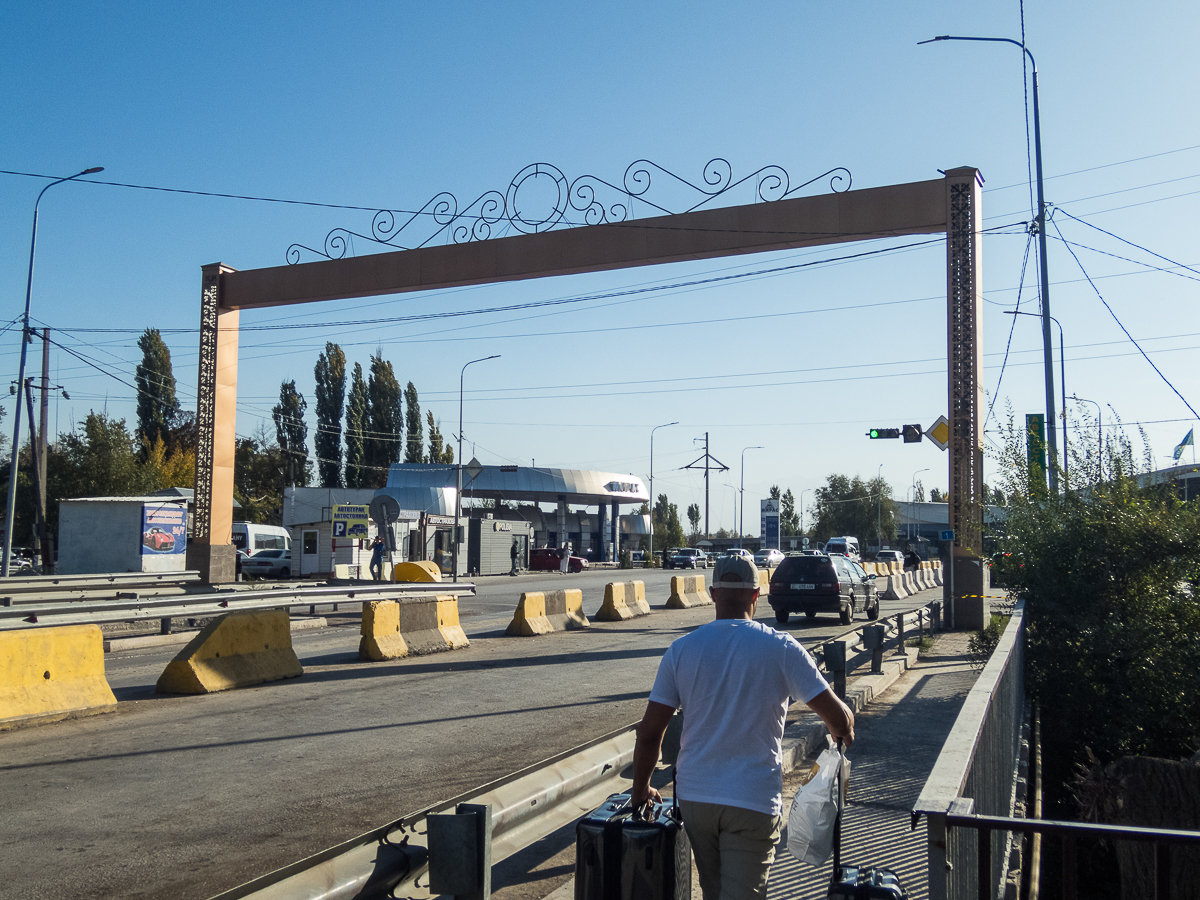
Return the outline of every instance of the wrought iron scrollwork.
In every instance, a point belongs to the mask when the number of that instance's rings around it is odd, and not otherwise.
[[[737,189],[752,187],[755,201],[772,202],[791,197],[803,189],[828,179],[829,190],[842,193],[852,187],[851,171],[839,166],[793,187],[788,172],[778,165],[768,165],[735,181],[730,161],[717,157],[705,164],[699,184],[682,177],[649,160],[639,159],[628,166],[619,186],[594,175],[580,175],[570,182],[559,168],[547,163],[530,164],[515,175],[505,191],[489,190],[461,209],[455,195],[441,191],[416,211],[379,210],[373,217],[369,234],[338,227],[328,232],[321,250],[296,242],[287,249],[288,264],[298,264],[306,254],[327,259],[340,259],[352,252],[354,239],[393,249],[412,249],[443,241],[463,243],[490,239],[510,230],[532,235],[557,228],[620,223],[634,219],[635,203],[654,214],[671,214],[698,211]],[[651,197],[651,189],[657,179],[667,186],[663,196]]]

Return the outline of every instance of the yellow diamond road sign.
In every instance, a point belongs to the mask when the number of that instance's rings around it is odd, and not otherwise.
[[[929,427],[924,432],[924,436],[937,446],[943,451],[947,450],[950,435],[949,424],[945,416],[939,416],[935,423]]]

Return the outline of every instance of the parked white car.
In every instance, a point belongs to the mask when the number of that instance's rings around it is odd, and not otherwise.
[[[753,560],[758,567],[774,568],[779,565],[785,557],[783,553],[776,549],[763,549],[754,554]]]

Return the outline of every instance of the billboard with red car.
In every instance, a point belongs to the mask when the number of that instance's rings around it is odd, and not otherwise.
[[[186,510],[183,506],[176,504],[157,506],[146,504],[143,508],[142,537],[142,555],[184,554],[186,548]]]

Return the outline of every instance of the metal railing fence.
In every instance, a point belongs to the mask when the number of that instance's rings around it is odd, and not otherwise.
[[[913,810],[914,828],[920,815],[927,816],[929,900],[957,900],[978,895],[974,878],[982,857],[988,862],[990,885],[999,885],[1007,870],[1009,831],[987,831],[988,847],[981,857],[978,841],[967,839],[947,827],[947,817],[969,815],[1008,816],[1013,810],[1018,774],[1022,716],[1025,704],[1024,675],[1025,624],[1023,603],[1019,601],[992,655],[966,699]]]
[[[1079,837],[1101,838],[1107,841],[1134,841],[1154,844],[1153,900],[1172,900],[1171,847],[1178,845],[1200,847],[1200,832],[1050,820],[1016,818],[995,816],[951,814],[945,817],[947,836],[958,843],[974,843],[976,864],[973,873],[963,870],[964,882],[974,879],[974,891],[968,883],[963,893],[956,896],[993,900],[998,894],[991,874],[995,869],[992,852],[996,837],[1014,833],[1060,835],[1063,842],[1063,876],[1061,894],[1062,900],[1074,900],[1078,897],[1076,843]],[[959,840],[958,830],[975,830],[975,839]]]

